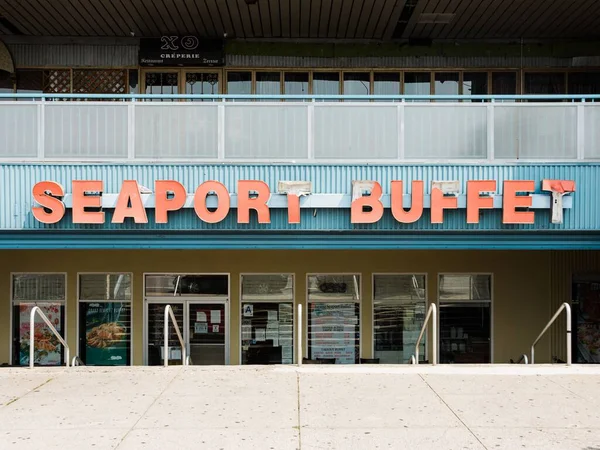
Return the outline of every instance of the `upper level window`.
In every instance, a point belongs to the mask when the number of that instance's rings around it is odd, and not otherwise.
[[[600,94],[600,72],[573,72],[568,74],[568,94],[574,94],[584,95],[589,94]]]
[[[343,74],[344,80],[343,88],[344,90],[344,95],[368,95],[371,93],[370,84],[370,72],[347,72]]]
[[[11,78],[10,73],[2,70],[0,70],[0,92],[8,93],[13,92],[13,82]]]
[[[374,72],[374,78],[373,93],[376,95],[397,95],[401,94],[401,74],[398,72]]]
[[[404,91],[406,95],[430,95],[431,91],[431,74],[428,72],[405,72],[404,77],[405,77],[404,84]]]
[[[465,72],[463,75],[463,84],[462,82],[463,95],[488,95],[488,72]],[[480,100],[470,100],[473,101],[482,101]]]
[[[313,94],[318,95],[340,95],[340,74],[337,72],[313,72]]]
[[[435,89],[434,91],[435,95],[459,95],[459,72],[435,72]]]
[[[289,95],[309,95],[309,72],[286,72],[284,75],[284,94]]]
[[[541,95],[546,94],[552,95],[565,94],[566,90],[565,77],[565,73],[558,72],[554,73],[549,72],[547,73],[544,72],[540,73],[525,73],[524,80],[524,94],[537,94]],[[550,100],[541,100],[544,101],[552,101]]]
[[[248,72],[227,72],[227,94],[243,95],[252,94],[252,72],[246,71]]]

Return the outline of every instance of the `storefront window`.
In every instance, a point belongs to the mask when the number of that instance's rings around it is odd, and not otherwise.
[[[293,339],[293,276],[288,274],[274,275],[242,275],[242,300],[241,309],[242,321],[241,330],[242,364],[292,364],[294,352]]]
[[[81,274],[79,278],[79,355],[86,365],[117,366],[130,365],[131,347],[131,302],[132,298],[131,285],[132,278],[131,274]]]
[[[345,275],[324,274],[308,276],[308,353],[310,359],[328,363],[345,364],[359,363],[360,353],[360,316],[361,282],[360,275]]]
[[[62,274],[26,274],[13,274],[12,279],[13,331],[13,352],[12,357],[14,365],[29,365],[30,345],[30,314],[33,307],[37,305],[64,339],[64,322],[66,291],[66,276]],[[64,348],[42,319],[36,314],[34,325],[35,338],[34,363],[40,365],[62,365],[64,356]]]
[[[373,279],[374,299],[374,330],[375,356],[381,364],[398,364],[407,363],[414,353],[417,339],[423,324],[426,305],[425,275],[374,275]],[[425,338],[420,345],[419,356],[421,361],[425,361]]]
[[[171,274],[167,275],[146,275],[145,282],[145,295],[149,297],[157,297],[166,296],[170,297],[177,296],[190,296],[194,297],[205,296],[212,297],[228,295],[228,276],[219,274],[211,275],[181,274]]]
[[[491,318],[492,284],[490,275],[464,275],[441,275],[439,279],[440,338],[440,363],[491,363]]]

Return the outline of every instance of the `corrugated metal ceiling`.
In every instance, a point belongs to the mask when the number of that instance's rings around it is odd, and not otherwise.
[[[393,38],[443,39],[542,38],[600,38],[600,2],[596,0],[316,0],[255,0],[224,0],[0,0],[0,34],[19,34],[41,36],[130,36],[132,32],[137,36],[158,36],[166,34],[191,34],[209,37],[223,37],[224,33],[233,38],[296,38],[389,40]]]

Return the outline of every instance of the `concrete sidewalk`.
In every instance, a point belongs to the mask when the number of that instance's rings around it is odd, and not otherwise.
[[[0,449],[247,449],[518,449],[600,449],[600,367],[590,366],[509,366],[336,366],[200,367],[66,368],[0,369]]]

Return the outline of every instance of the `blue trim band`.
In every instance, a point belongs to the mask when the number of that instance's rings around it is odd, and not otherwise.
[[[482,234],[464,233],[408,233],[402,234],[378,233],[234,233],[192,233],[186,232],[161,234],[140,232],[134,233],[62,233],[41,231],[33,233],[0,233],[0,249],[46,249],[50,250],[67,249],[178,249],[186,250],[257,249],[321,249],[325,250],[342,249],[387,250],[443,250],[447,249],[460,250],[600,250],[600,233],[575,234],[553,233],[486,233]]]

